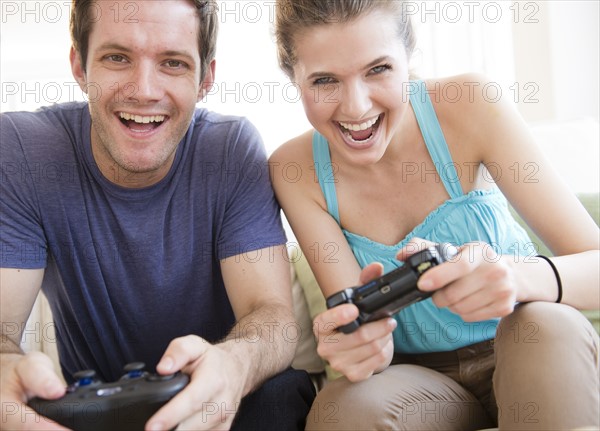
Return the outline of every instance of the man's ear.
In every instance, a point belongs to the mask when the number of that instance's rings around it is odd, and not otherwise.
[[[202,82],[200,83],[197,101],[198,102],[206,96],[212,88],[214,84],[215,80],[215,75],[216,61],[214,58],[210,63],[207,69],[204,77]]]
[[[69,55],[73,77],[75,78],[79,85],[82,91],[87,94],[87,83],[86,74],[83,65],[81,61],[81,56],[72,45],[70,51],[70,55]]]

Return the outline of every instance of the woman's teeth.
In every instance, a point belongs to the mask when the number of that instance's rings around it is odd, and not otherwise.
[[[358,124],[352,124],[343,122],[339,122],[340,125],[344,128],[351,131],[358,131],[365,130],[371,127],[376,123],[379,118],[379,116],[372,119],[362,123]]]
[[[371,138],[378,126],[381,115],[380,115],[372,119],[358,124],[354,123],[338,122],[341,130],[344,135],[353,142],[362,143]]]

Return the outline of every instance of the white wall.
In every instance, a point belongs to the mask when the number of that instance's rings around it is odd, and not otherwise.
[[[556,101],[556,119],[563,120],[585,116],[590,116],[598,120],[599,116],[599,72],[600,38],[599,31],[600,1],[574,1],[562,2],[548,2],[550,17],[548,29],[550,44],[553,48],[551,52],[551,67],[553,71],[553,85]]]
[[[286,140],[308,129],[309,125],[304,116],[298,93],[279,70],[271,31],[274,0],[246,1],[220,0],[219,4],[220,30],[218,45],[216,81],[215,89],[198,105],[221,112],[249,117],[262,133],[267,148],[270,152]],[[70,0],[0,0],[0,7],[0,111],[21,110],[33,110],[40,106],[75,100],[85,100],[70,72],[68,57],[70,42],[68,27],[70,10]]]
[[[418,31],[419,43],[415,63],[422,77],[443,76],[472,71],[482,72],[501,83],[507,96],[513,98],[526,119],[532,123],[586,117],[598,119],[598,38],[598,1],[497,1],[407,1],[407,7]],[[221,29],[217,58],[217,84],[214,91],[200,105],[224,112],[248,116],[260,130],[269,151],[309,127],[304,117],[297,93],[277,67],[275,49],[271,33],[272,29],[274,0],[220,0]],[[68,61],[69,36],[68,32],[69,0],[0,0],[0,110],[32,109],[55,102],[84,99],[71,76]]]
[[[528,12],[536,12],[529,20],[523,19],[513,25],[516,74],[516,80],[523,83],[529,83],[529,100],[520,99],[519,107],[525,118],[532,122],[562,121],[588,117],[599,121],[599,55],[600,51],[599,22],[599,1],[540,1],[529,2],[532,6]]]

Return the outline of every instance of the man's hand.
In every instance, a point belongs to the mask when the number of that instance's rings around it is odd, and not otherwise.
[[[197,336],[189,336],[176,339],[170,343],[157,367],[158,374],[168,374],[180,371],[190,375],[190,384],[157,412],[147,423],[147,430],[162,430],[171,429],[177,426],[178,430],[191,429],[196,430],[229,429],[239,408],[242,397],[247,367],[244,362],[227,348],[228,342],[214,345]]]
[[[32,352],[25,355],[8,353],[0,355],[1,371],[0,377],[1,425],[1,429],[20,430],[65,430],[65,428],[46,418],[39,415],[26,404],[27,400],[35,396],[48,399],[57,399],[65,394],[65,387],[54,369],[51,359],[47,356],[39,352]]]
[[[322,313],[315,318],[313,328],[318,341],[318,354],[327,361],[333,369],[342,373],[351,381],[355,382],[367,379],[372,375],[383,370],[390,364],[393,354],[393,344],[392,333],[396,326],[396,321],[391,318],[383,319],[362,325],[351,334],[344,334],[336,329],[355,320],[358,316],[358,308],[352,304],[342,304]],[[383,269],[380,264],[375,263],[367,266],[362,270],[359,283],[364,284],[382,275]]]

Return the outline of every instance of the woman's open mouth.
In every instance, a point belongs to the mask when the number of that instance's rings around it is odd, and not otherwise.
[[[354,123],[338,122],[339,128],[345,138],[346,138],[351,142],[357,144],[365,144],[374,136],[380,124],[383,114],[376,117],[359,124]]]

